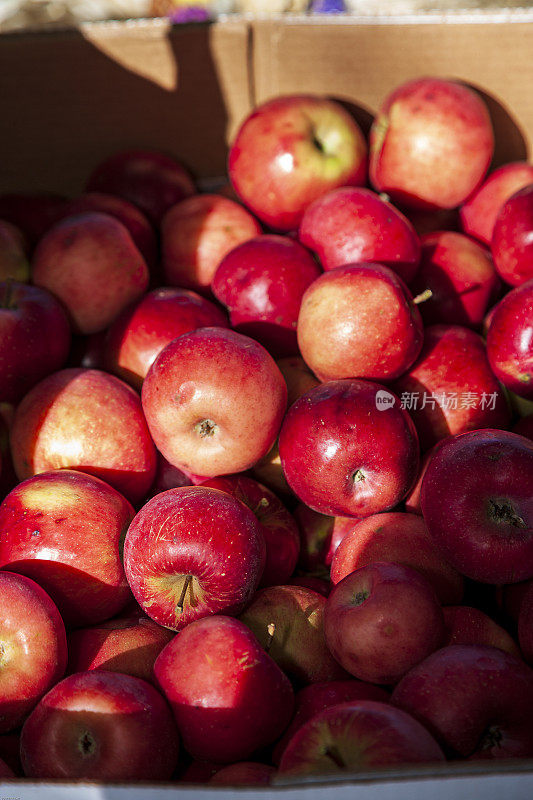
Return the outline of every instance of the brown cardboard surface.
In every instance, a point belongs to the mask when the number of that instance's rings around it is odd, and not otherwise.
[[[173,28],[163,20],[123,24],[119,23],[87,25],[75,30],[40,33],[5,34],[0,36],[0,192],[52,190],[70,193],[80,191],[91,168],[106,155],[125,147],[154,147],[178,155],[200,176],[221,175],[225,169],[227,133],[249,110],[248,27],[243,21]]]
[[[283,24],[266,20],[253,22],[253,64],[255,101],[261,102],[274,95],[298,92],[315,92],[329,95],[359,104],[362,123],[366,122],[392,88],[409,79],[429,74],[463,80],[482,92],[492,113],[497,142],[496,163],[527,157],[533,144],[533,12],[529,21],[483,22],[483,16],[477,15],[477,22],[461,22],[461,17],[425,18],[424,23],[394,23],[387,21],[377,24],[363,21],[332,24],[309,21],[304,24],[289,20]]]

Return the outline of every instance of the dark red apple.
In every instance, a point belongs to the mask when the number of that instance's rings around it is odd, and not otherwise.
[[[448,561],[465,575],[479,582],[495,584],[514,583],[533,578],[533,442],[517,434],[499,430],[483,429],[447,438],[436,449],[428,465],[421,487],[421,507],[429,532]]]
[[[165,212],[172,206],[183,199],[195,193],[195,185],[186,167],[173,157],[160,152],[148,150],[127,150],[118,152],[101,162],[90,175],[86,188],[90,192],[97,192],[117,195],[138,206],[155,225],[159,224]]]
[[[157,463],[155,477],[149,493],[150,497],[154,496],[169,489],[193,485],[191,477],[172,465],[157,451]]]
[[[432,586],[442,604],[458,603],[462,600],[464,588],[461,574],[446,562],[429,533],[421,516],[402,512],[391,512],[372,515],[361,520],[354,520],[350,529],[340,543],[333,557],[331,565],[331,582],[336,585],[351,572],[379,561],[393,562],[407,566],[420,572]]]
[[[515,433],[519,434],[533,441],[533,414],[530,414],[520,419],[512,429]]]
[[[134,515],[134,510],[128,501],[113,488],[97,478],[72,470],[63,469],[40,474],[21,483],[0,504],[0,567],[26,575],[39,583],[50,595],[59,608],[66,622],[75,625],[87,625],[107,619],[122,610],[131,598],[122,563],[122,545],[127,528]]]
[[[211,326],[228,327],[227,317],[218,306],[194,292],[176,288],[165,287],[156,289],[143,296],[140,301],[124,310],[111,326],[108,332],[105,345],[105,364],[107,369],[140,390],[149,368],[161,350],[175,338],[198,328]]]
[[[5,733],[19,727],[41,697],[46,692],[61,679],[65,671],[67,660],[67,644],[64,624],[57,607],[47,593],[37,583],[25,576],[2,570],[0,574],[0,592],[2,599],[2,612],[0,622],[0,733]]]
[[[533,730],[531,724],[533,709],[533,671],[524,662],[497,648],[480,645],[450,645],[434,653],[410,671],[397,686],[392,695],[392,703],[410,713],[423,724],[452,756],[479,759],[532,757],[533,751]]]
[[[43,289],[14,281],[0,282],[0,400],[15,403],[19,401],[29,389],[47,375],[63,367],[69,352],[71,336],[69,323],[63,307],[49,292]]]
[[[422,449],[427,450],[438,441],[448,436],[479,428],[506,428],[510,421],[510,414],[506,398],[489,365],[483,340],[476,332],[461,326],[436,325],[426,328],[424,335],[424,344],[418,359],[412,367],[394,383],[393,389],[400,398],[401,406],[408,410],[416,426]]]
[[[167,704],[159,692],[147,682],[132,676],[101,670],[92,670],[67,677],[57,684],[41,700],[25,723],[21,738],[21,758],[26,777],[37,779],[66,779],[72,781],[83,779],[94,781],[153,781],[170,779],[177,763],[179,744],[178,733]]]
[[[420,260],[420,244],[418,236],[409,220],[387,200],[366,188],[342,187],[320,197],[308,207],[301,222],[298,235],[301,242],[316,253],[324,269],[329,270],[348,264],[364,262],[378,262],[388,267],[407,283],[415,276]]]
[[[491,322],[487,336],[487,354],[491,368],[498,379],[512,392],[527,399],[533,399],[533,278],[506,294],[496,307]]]
[[[0,219],[10,222],[20,229],[32,248],[51,226],[61,219],[66,199],[60,195],[48,193],[34,194],[17,193],[0,195]]]
[[[289,238],[276,235],[264,235],[253,238],[230,251],[221,262],[213,278],[212,289],[215,296],[228,310],[232,327],[262,343],[271,353],[278,357],[296,355],[298,351],[296,328],[301,302],[305,291],[321,273],[311,254],[297,242]]]
[[[252,339],[232,331],[214,327],[201,329],[182,336],[165,347],[154,361],[143,383],[142,396],[143,409],[155,444],[168,461],[184,471],[209,477],[243,471],[249,468],[268,452],[276,439],[286,407],[287,391],[285,382],[273,359],[263,347]]]
[[[419,355],[423,341],[423,328],[420,314],[407,287],[399,277],[385,265],[367,263],[345,265],[323,274],[312,283],[303,296],[297,327],[298,344],[303,358],[320,380],[327,381],[349,378],[364,378],[381,382],[395,379],[407,370]]]
[[[482,323],[488,307],[495,299],[501,283],[493,265],[489,251],[473,240],[460,233],[448,231],[438,231],[421,237],[422,251],[420,267],[410,287],[416,296],[430,289],[431,296],[419,306],[422,317],[426,324],[443,323],[463,325],[478,328]]]
[[[492,255],[497,272],[506,283],[516,287],[533,278],[533,182],[509,197],[501,208],[495,221],[491,243]]]
[[[311,390],[294,403],[284,420],[279,439],[281,461],[287,481],[300,500],[313,509],[329,516],[364,516],[393,508],[410,490],[418,472],[419,453],[416,432],[408,413],[401,408],[396,396],[377,384],[359,380],[332,381]]]
[[[255,218],[240,204],[230,199],[214,194],[203,194],[190,197],[171,207],[162,220],[161,229],[162,264],[165,281],[170,285],[205,291],[209,289],[217,269],[222,260],[232,249],[261,233],[261,227]]]
[[[329,595],[331,588],[331,584],[325,577],[323,578],[313,575],[301,575],[297,574],[286,581],[286,585],[300,587],[311,590],[325,597]]]
[[[499,648],[517,658],[521,658],[521,654],[518,646],[510,634],[490,617],[482,611],[474,607],[455,605],[451,605],[443,608],[446,631],[445,645],[465,644],[488,645]]]
[[[133,503],[144,497],[152,484],[155,472],[155,449],[144,418],[139,397],[132,389],[117,378],[99,370],[79,369],[66,369],[49,376],[39,383],[26,395],[17,408],[11,432],[11,445],[15,469],[19,480],[53,469],[72,468],[99,477],[112,485]]]
[[[214,776],[210,779],[209,783],[214,785],[234,787],[237,786],[261,786],[270,784],[273,776],[276,772],[275,767],[259,762],[236,762],[217,771]]]
[[[524,658],[529,664],[533,665],[533,582],[525,590],[520,605],[518,616],[518,636],[520,645]]]
[[[146,262],[134,243],[126,227],[114,217],[97,211],[63,219],[47,232],[40,241],[34,253],[32,264],[32,277],[35,284],[50,291],[58,297],[65,306],[75,332],[86,334],[95,333],[106,328],[128,304],[140,298],[147,288],[149,276]]]
[[[251,210],[271,228],[287,231],[297,229],[306,208],[314,200],[332,189],[347,185],[364,185],[366,176],[367,148],[364,137],[357,123],[338,102],[323,97],[308,95],[289,95],[272,99],[257,107],[243,122],[230,149],[228,165],[229,177],[238,195]]]
[[[326,574],[326,559],[330,549],[335,521],[335,517],[321,514],[308,507],[303,503],[298,503],[293,513],[298,526],[300,537],[300,551],[298,565],[303,570],[319,574]]]
[[[265,562],[265,541],[259,522],[249,508],[225,492],[196,486],[172,489],[155,496],[136,515],[127,532],[124,545],[124,564],[127,578],[135,598],[148,615],[159,624],[179,631],[196,619],[218,613],[238,615],[251,599],[261,578]]]
[[[372,126],[370,137],[370,180],[378,191],[387,193],[393,201],[407,207],[451,209],[463,203],[482,181],[490,165],[494,148],[494,137],[490,117],[485,103],[477,93],[459,82],[433,77],[423,77],[404,83],[387,96]]]
[[[213,616],[190,624],[163,649],[155,664],[155,677],[170,702],[187,751],[195,758],[214,761],[223,764],[247,759],[257,750],[273,743],[281,734],[291,719],[294,705],[294,696],[290,682],[269,655],[265,653],[250,630],[240,621],[224,616]]]
[[[29,281],[30,270],[24,237],[21,231],[11,223],[0,218],[0,280],[4,281],[8,279],[23,282]]]

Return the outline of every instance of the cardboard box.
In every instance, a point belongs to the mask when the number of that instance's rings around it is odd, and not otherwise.
[[[82,25],[78,30],[0,34],[0,192],[52,190],[72,194],[80,191],[90,170],[101,159],[119,148],[140,146],[160,148],[181,157],[204,183],[224,175],[228,140],[254,104],[280,93],[313,92],[330,95],[356,106],[357,117],[367,127],[381,100],[392,87],[412,77],[429,74],[456,78],[474,86],[488,100],[497,136],[496,163],[529,157],[533,143],[533,9],[487,13],[429,14],[412,17],[287,17],[263,20],[233,17],[212,24],[171,27],[164,19]],[[531,799],[533,795],[533,760],[482,764],[447,764],[435,770],[421,767],[274,787],[268,790],[238,790],[240,800],[281,795],[288,800],[314,800],[325,795],[336,800],[382,800],[437,800],[453,796],[455,800]],[[183,800],[235,797],[237,790],[181,786],[129,787],[2,782],[0,798],[75,798],[79,800],[179,797]]]

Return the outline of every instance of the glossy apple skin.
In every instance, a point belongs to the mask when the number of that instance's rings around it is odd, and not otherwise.
[[[264,652],[254,635],[242,622],[225,616],[214,616],[191,623],[163,649],[155,664],[154,673],[172,708],[186,749],[194,758],[213,761],[222,764],[248,759],[255,751],[272,743],[279,737],[291,719],[294,706],[294,693],[288,679],[268,654]]]
[[[257,762],[237,762],[237,763],[226,766],[216,772],[214,776],[210,779],[209,783],[221,786],[256,786],[269,785],[276,770],[273,766]]]
[[[277,235],[262,235],[240,245],[227,254],[220,264],[213,279],[212,288],[214,295],[228,310],[232,327],[260,342],[277,358],[298,354],[296,327],[302,298],[306,290],[322,272],[309,252],[294,240]]]
[[[0,506],[0,527],[3,532],[0,542],[0,566],[28,576],[42,585],[57,605],[67,624],[86,625],[110,618],[121,610],[131,598],[122,563],[121,547],[126,530],[134,515],[133,507],[121,494],[100,479],[72,470],[58,470],[40,474],[21,483],[11,491]]]
[[[161,287],[153,290],[142,297],[140,301],[124,310],[111,326],[106,336],[105,349],[105,364],[107,369],[139,390],[151,365],[162,349],[174,339],[197,328],[214,326],[228,327],[227,317],[219,307],[192,291],[170,287]]]
[[[285,749],[279,768],[280,774],[293,776],[314,774],[323,775],[346,772],[350,774],[396,765],[444,761],[444,756],[438,744],[427,730],[409,715],[385,703],[371,700],[355,700],[328,708],[316,715],[298,730]]]
[[[318,197],[335,188],[347,185],[364,185],[366,177],[367,155],[366,142],[358,125],[340,104],[322,97],[306,95],[291,95],[270,100],[257,107],[244,121],[230,149],[228,164],[229,177],[236,192],[253,213],[271,228],[282,231],[291,231],[297,228],[307,206]]]
[[[101,669],[131,675],[151,682],[153,678],[153,667],[156,659],[163,648],[174,636],[174,632],[160,626],[143,613],[139,607],[128,608],[119,616],[90,627],[80,628],[70,632],[68,636],[68,672],[72,673],[97,669]]]
[[[214,194],[203,194],[190,197],[171,207],[162,220],[161,229],[162,264],[165,281],[170,285],[192,289],[203,292],[208,291],[218,267],[227,253],[244,242],[261,234],[261,227],[255,218],[237,201]]]
[[[30,246],[33,247],[49,228],[61,218],[66,199],[60,195],[48,193],[34,194],[17,193],[0,195],[0,218],[11,223],[21,230]]]
[[[484,342],[476,332],[462,326],[434,325],[425,329],[423,347],[419,357],[412,367],[393,384],[393,390],[404,403],[414,421],[423,452],[445,437],[480,428],[506,428],[510,421],[510,413],[506,399],[489,365]],[[411,400],[412,395],[417,398],[417,408],[413,407]]]
[[[0,588],[2,599],[2,618],[0,624],[1,669],[0,674],[0,702],[2,710],[0,729],[2,734],[19,727],[40,699],[64,674],[67,661],[67,642],[64,624],[57,607],[44,589],[28,577],[3,570],[0,574]]]
[[[522,657],[518,646],[510,634],[490,617],[478,608],[458,605],[450,605],[443,608],[446,631],[445,645],[465,644],[486,645],[496,647],[519,659]]]
[[[418,306],[425,324],[445,323],[463,325],[477,329],[481,326],[487,309],[496,298],[501,285],[500,280],[494,268],[489,251],[478,243],[461,233],[449,231],[438,231],[421,237],[422,250],[420,267],[410,287],[414,295],[418,295],[428,289],[432,291],[432,296]]]
[[[117,378],[99,370],[79,369],[73,368],[54,373],[39,383],[26,395],[17,408],[11,432],[11,445],[15,469],[19,480],[53,469],[68,468],[79,470],[103,479],[134,503],[145,496],[153,481],[156,462],[155,449],[149,433],[138,396],[131,388]]]
[[[341,380],[323,384],[302,396],[287,413],[280,434],[279,443],[282,466],[289,485],[302,502],[320,513],[332,516],[364,516],[393,508],[409,492],[418,472],[419,452],[416,431],[408,413],[399,407],[398,400],[391,394],[395,404],[377,408],[377,393],[385,390],[377,384],[359,380]]]
[[[29,389],[50,373],[62,368],[66,361],[69,352],[71,337],[69,322],[62,306],[51,293],[43,289],[14,281],[0,283],[0,400],[17,403]]]
[[[320,380],[329,381],[347,378],[364,378],[381,382],[395,379],[407,370],[419,355],[423,341],[423,328],[420,314],[406,285],[391,269],[379,264],[348,264],[325,273],[315,280],[304,294],[297,325],[298,344],[303,358]]]
[[[452,756],[479,759],[531,757],[533,750],[533,731],[531,725],[531,716],[533,712],[533,672],[525,663],[502,650],[485,645],[450,645],[434,653],[408,673],[397,686],[392,695],[392,703],[410,713],[423,724]]]
[[[187,472],[210,477],[244,471],[252,466],[267,453],[276,439],[286,407],[287,389],[283,378],[273,359],[261,345],[246,336],[220,328],[204,328],[182,336],[165,347],[153,363],[143,383],[142,403],[151,434],[157,447],[170,463]]]
[[[262,576],[266,553],[264,536],[255,515],[242,503],[224,492],[199,486],[171,489],[152,498],[136,515],[127,532],[124,545],[124,565],[129,584],[137,601],[147,614],[159,624],[179,631],[196,619],[218,613],[237,616],[251,599]],[[193,577],[188,589],[185,582],[188,575]]]
[[[298,234],[300,241],[317,255],[325,271],[347,264],[366,262],[378,262],[388,267],[408,284],[413,278],[420,262],[420,244],[418,236],[409,220],[394,206],[371,190],[364,188],[341,187],[318,198],[307,209],[301,222]]]
[[[337,585],[347,574],[378,561],[394,562],[414,569],[421,573],[432,586],[442,604],[458,603],[462,598],[464,589],[462,576],[445,560],[433,541],[421,516],[402,512],[389,512],[370,516],[361,520],[354,520],[351,528],[341,541],[333,557],[331,565],[331,582]]]
[[[451,209],[461,204],[481,183],[490,165],[494,148],[494,136],[487,107],[479,95],[459,82],[424,76],[401,85],[386,98],[373,124],[370,135],[370,177],[372,185],[380,192],[385,192],[396,202],[406,207],[421,208]]]
[[[175,158],[156,151],[142,150],[126,150],[111,155],[97,166],[89,178],[86,188],[88,192],[101,192],[119,196],[139,207],[154,225],[158,225],[166,211],[172,206],[196,191],[194,183],[187,169]]]
[[[114,217],[98,212],[90,212],[61,220],[39,241],[32,260],[32,279],[35,284],[52,292],[65,306],[75,333],[89,334],[98,332],[108,327],[123,309],[129,304],[140,298],[148,286],[149,275],[147,265],[125,226]]]
[[[8,279],[24,282],[28,281],[30,272],[28,258],[26,252],[26,245],[24,237],[21,231],[14,225],[0,218],[0,280],[4,281]]]
[[[492,317],[487,337],[487,354],[491,368],[496,376],[509,390],[522,397],[533,400],[533,278],[506,294],[498,304]]]
[[[533,182],[511,196],[501,208],[495,221],[491,243],[491,249],[495,267],[502,279],[508,284],[514,287],[519,286],[533,278]]]
[[[376,561],[349,574],[336,585],[327,599],[324,617],[324,626],[326,641],[330,651],[347,672],[364,681],[383,684],[395,684],[413,667],[442,645],[445,634],[443,614],[439,601],[429,581],[412,568],[391,562]]]
[[[241,615],[240,619],[250,628],[261,644],[284,672],[297,681],[304,684],[347,678],[346,673],[333,658],[328,650],[324,636],[324,611],[326,603],[324,596],[310,589],[293,585],[267,587],[258,592],[252,602]]]
[[[516,192],[533,182],[533,166],[525,162],[512,162],[504,165],[493,171],[480,186],[466,201],[460,209],[460,217],[462,228],[465,233],[476,238],[490,247],[495,222],[498,214],[505,202]]]
[[[108,214],[119,220],[128,230],[134,242],[144,258],[148,267],[153,268],[158,260],[158,242],[155,229],[141,210],[136,206],[127,200],[118,196],[101,192],[87,192],[67,202],[63,210],[62,218],[89,212],[99,212]]]
[[[428,465],[421,487],[421,507],[429,532],[448,561],[465,575],[479,582],[495,584],[514,583],[533,577],[533,497],[530,489],[533,484],[533,442],[519,435],[505,431],[485,429],[447,438],[435,451]]]
[[[353,678],[349,680],[332,681],[321,683],[314,683],[299,690],[295,695],[295,713],[289,726],[275,747],[273,755],[274,763],[279,764],[285,748],[297,731],[306,723],[324,710],[343,703],[361,700],[371,700],[385,703],[389,700],[389,695],[386,690],[380,687]]]
[[[93,781],[164,780],[170,778],[177,763],[179,744],[178,733],[169,708],[161,694],[150,684],[136,677],[102,670],[93,670],[74,674],[64,679],[44,696],[25,723],[21,738],[21,758],[26,777],[41,779],[88,779]]]
[[[236,475],[214,478],[206,481],[201,485],[225,492],[246,505],[255,515],[260,525],[266,543],[266,561],[259,586],[266,586],[282,584],[291,577],[297,564],[300,548],[300,540],[297,525],[293,517],[276,495],[267,488],[256,481],[245,476]]]

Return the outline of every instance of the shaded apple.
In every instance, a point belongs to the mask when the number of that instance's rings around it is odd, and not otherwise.
[[[15,226],[11,223],[0,218],[0,280],[4,281],[9,279],[24,282],[28,281],[30,276],[30,271],[25,242],[22,232]]]
[[[490,617],[482,611],[474,607],[455,605],[444,606],[443,611],[446,629],[446,645],[464,644],[489,645],[505,651],[517,658],[521,658],[520,650],[513,637]]]
[[[516,287],[533,278],[533,182],[511,196],[501,208],[495,221],[491,243],[491,252],[497,272],[506,283]]]
[[[233,787],[236,786],[256,786],[269,785],[276,770],[273,766],[258,762],[236,762],[217,771],[213,777],[209,780],[210,784]]]
[[[319,381],[301,356],[290,356],[278,359],[277,363],[287,385],[288,393],[287,406],[289,407],[301,396],[311,389],[320,384]]]
[[[518,618],[518,637],[520,645],[524,658],[529,664],[533,665],[533,581],[525,590],[520,603]]]
[[[15,193],[0,195],[0,218],[9,222],[16,226],[23,234],[30,247],[33,247],[46,232],[51,227],[61,218],[66,200],[63,196],[51,193]]]

